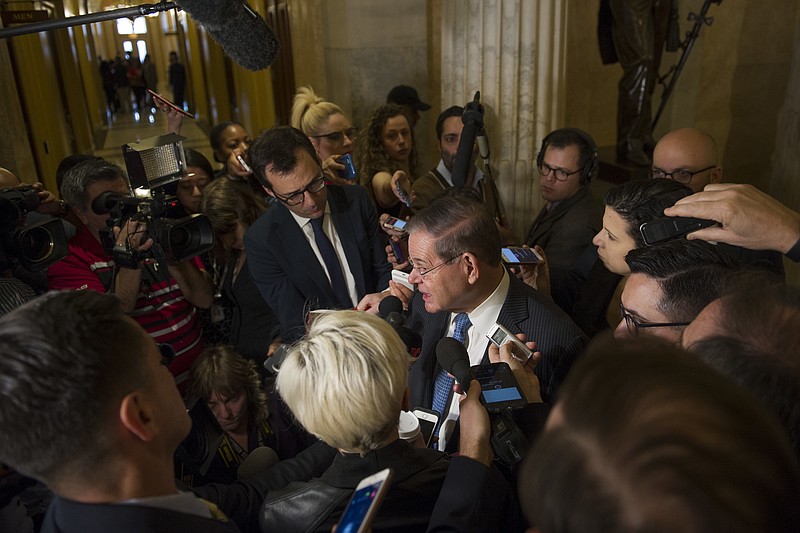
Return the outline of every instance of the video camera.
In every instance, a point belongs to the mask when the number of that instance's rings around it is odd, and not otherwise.
[[[12,261],[17,261],[25,268],[32,271],[41,271],[68,255],[67,240],[61,220],[56,219],[25,225],[26,214],[39,208],[40,201],[38,191],[30,186],[0,188],[0,271],[10,268]]]
[[[132,187],[143,192],[144,196],[127,196],[112,192],[104,192],[92,202],[92,210],[98,214],[110,213],[107,227],[101,230],[101,243],[119,267],[135,269],[141,260],[151,257],[159,261],[179,262],[210,250],[214,244],[212,224],[208,218],[201,214],[186,216],[177,198],[166,194],[166,186],[180,180],[186,171],[186,161],[182,143],[184,138],[172,133],[138,141],[122,147],[126,167]],[[121,227],[131,220],[146,223],[147,229],[142,241],[152,237],[154,244],[148,251],[142,252],[131,249],[127,242],[123,245],[117,245],[113,227]]]

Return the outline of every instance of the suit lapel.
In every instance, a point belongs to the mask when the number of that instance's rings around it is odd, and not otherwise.
[[[341,189],[334,187],[328,187],[328,200],[330,207],[332,219],[345,254],[352,275],[356,284],[356,291],[358,295],[366,295],[365,279],[361,257],[356,238],[356,229],[361,220],[354,220],[355,214],[352,209],[348,209],[347,199]]]
[[[536,243],[539,239],[551,229],[554,223],[565,215],[571,207],[580,201],[588,192],[588,187],[584,186],[572,197],[563,201],[553,209],[553,211],[545,218],[541,221],[540,217],[543,213],[543,209],[537,217],[532,225],[526,242],[531,245]]]
[[[508,329],[513,333],[523,332],[521,325],[529,319],[529,312],[527,299],[522,291],[517,290],[516,285],[522,282],[512,275],[510,279],[509,287],[507,295],[499,314],[497,321]],[[489,363],[488,352],[488,344],[481,363],[485,364]]]
[[[330,302],[335,302],[336,298],[331,287],[326,274],[318,260],[304,232],[296,222],[289,211],[285,206],[280,205],[276,218],[277,227],[275,228],[286,254],[286,260],[297,273],[304,272],[308,279],[308,283],[312,283],[318,287],[321,292],[325,294]],[[317,291],[307,291],[312,293]]]
[[[431,314],[424,310],[424,303],[419,292],[415,292],[411,308],[416,309],[422,308],[418,315],[419,321],[412,320],[410,326],[420,328],[423,341],[422,351],[419,359],[410,370],[409,380],[426,385],[422,387],[412,387],[412,393],[411,402],[412,406],[421,406],[430,407],[432,403],[435,378],[439,368],[436,358],[435,350],[437,342],[447,334],[448,324],[450,313],[446,311]]]

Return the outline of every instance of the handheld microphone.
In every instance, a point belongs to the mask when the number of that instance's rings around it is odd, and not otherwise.
[[[461,342],[451,337],[444,337],[438,341],[435,348],[437,361],[442,368],[455,377],[455,378],[465,389],[469,387],[470,382],[473,378],[466,348]]]
[[[279,462],[279,458],[277,454],[272,448],[264,446],[259,446],[253,450],[242,462],[237,469],[237,477],[240,479],[247,479],[259,474],[270,468]]]
[[[223,49],[227,56],[246,69],[255,71],[267,68],[275,59],[280,45],[273,32],[262,17],[249,6],[247,2],[240,0],[177,0],[176,3],[190,15]]]
[[[386,320],[391,313],[403,313],[403,307],[402,302],[398,297],[391,295],[382,299],[378,307],[378,315]]]
[[[395,296],[391,295],[383,299],[378,306],[378,314],[393,328],[405,345],[408,354],[415,359],[420,356],[422,345],[422,339],[419,333],[405,326],[405,315],[402,313],[403,307],[401,300]]]
[[[453,165],[452,175],[453,186],[458,187],[465,185],[467,177],[469,174],[472,157],[473,149],[478,131],[483,129],[483,115],[484,111],[480,101],[480,91],[476,91],[473,101],[467,104],[462,115],[462,121],[464,125],[455,159]]]

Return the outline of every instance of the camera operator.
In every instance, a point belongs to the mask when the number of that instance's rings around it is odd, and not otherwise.
[[[54,195],[45,189],[41,183],[25,184],[10,170],[0,167],[0,191],[9,188],[19,189],[20,199],[27,196],[34,191],[39,200],[32,200],[32,204],[21,210],[22,218],[16,219],[13,208],[7,204],[3,204],[0,209],[4,210],[0,232],[5,238],[0,250],[0,275],[3,279],[2,298],[0,314],[7,312],[31,298],[30,294],[42,294],[48,290],[47,277],[45,271],[34,271],[21,264],[16,256],[20,252],[8,248],[10,244],[6,240],[14,230],[27,224],[48,220],[51,216],[59,216],[67,209],[65,202],[56,199]]]
[[[157,263],[151,259],[140,260],[136,269],[118,267],[101,243],[100,230],[106,227],[109,214],[98,214],[91,208],[95,198],[108,191],[130,196],[128,181],[123,169],[111,163],[100,159],[81,162],[68,171],[62,185],[62,194],[84,224],[70,241],[68,257],[49,268],[48,277],[52,289],[86,289],[117,294],[125,310],[158,342],[171,344],[178,356],[170,367],[180,386],[193,361],[204,348],[195,307],[208,308],[213,300],[213,288],[210,279],[197,258],[177,263],[168,263],[166,272],[158,269]],[[128,220],[122,227],[113,229],[116,245],[137,252],[145,252],[153,246],[153,239],[145,236],[146,225],[140,221]]]

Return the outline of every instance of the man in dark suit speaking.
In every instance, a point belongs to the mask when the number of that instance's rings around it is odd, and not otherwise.
[[[409,281],[418,285],[411,303],[411,315],[406,326],[422,333],[423,343],[421,356],[410,371],[411,405],[434,409],[442,414],[439,436],[441,450],[458,417],[458,401],[452,402],[452,381],[436,362],[435,345],[443,337],[452,336],[466,345],[471,365],[488,363],[488,341],[486,335],[495,323],[500,323],[513,333],[524,333],[529,341],[535,341],[542,355],[536,369],[545,403],[552,398],[576,358],[583,350],[585,339],[578,327],[550,300],[509,274],[501,263],[500,241],[496,225],[481,204],[463,195],[439,198],[422,210],[409,223],[409,256],[413,266]]]
[[[295,128],[280,125],[263,133],[250,145],[249,154],[254,173],[268,194],[277,199],[277,205],[270,209],[253,224],[244,238],[251,275],[268,304],[277,314],[281,324],[281,337],[284,343],[292,343],[304,334],[305,311],[312,309],[347,309],[376,310],[380,297],[376,292],[387,288],[391,273],[391,266],[387,261],[375,211],[364,189],[358,186],[344,186],[326,185],[318,156],[307,136]]]

